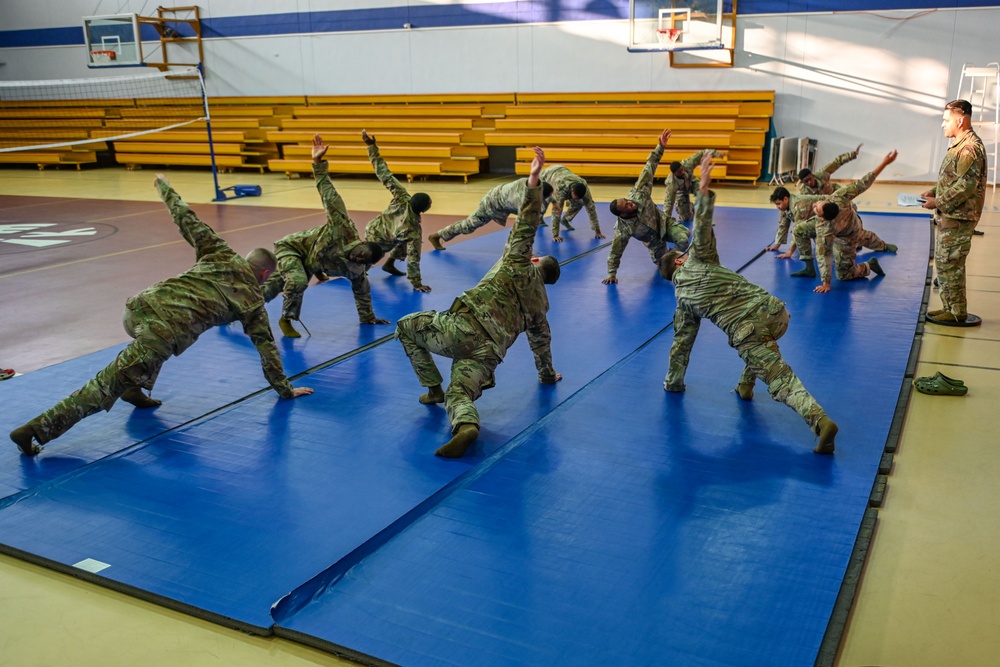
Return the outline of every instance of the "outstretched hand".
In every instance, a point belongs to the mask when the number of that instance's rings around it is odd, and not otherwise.
[[[312,145],[312,158],[314,163],[318,164],[323,158],[328,150],[329,146],[323,144],[321,137],[318,133],[314,135]]]
[[[855,151],[855,153],[856,157],[860,155],[861,147],[862,149],[863,144],[859,144]]]
[[[898,151],[896,150],[891,150],[886,156],[883,160],[883,165],[887,165],[895,161],[896,157],[897,159]]]
[[[545,163],[545,157],[544,150],[537,146],[532,149],[535,155],[532,161],[529,176],[528,187],[537,187],[539,184],[539,175]]]
[[[368,134],[363,128],[362,133],[362,138],[365,144],[370,146],[375,144],[376,140],[375,136]]]
[[[157,173],[154,180],[154,186],[158,186],[158,182],[162,182],[167,185],[169,185],[169,181],[165,174],[161,173]]]
[[[307,395],[314,394],[314,389],[307,387],[299,387],[297,388],[293,388],[292,393],[292,398],[295,398]]]
[[[671,135],[671,130],[665,129],[661,134],[658,140],[660,146],[666,147],[668,141]]]

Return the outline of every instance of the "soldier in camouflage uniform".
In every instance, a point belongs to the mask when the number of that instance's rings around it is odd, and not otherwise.
[[[627,197],[611,201],[610,211],[617,216],[612,244],[608,260],[608,275],[602,282],[607,285],[617,283],[617,271],[623,254],[630,239],[635,238],[647,246],[654,265],[665,252],[668,240],[681,250],[688,248],[689,231],[668,214],[660,210],[653,201],[651,195],[654,176],[670,135],[670,130],[664,130],[651,153],[639,178]]]
[[[799,193],[805,195],[831,195],[838,186],[831,182],[831,176],[838,168],[858,157],[862,145],[861,144],[853,151],[846,152],[838,156],[830,163],[825,166],[818,172],[813,172],[807,168],[801,169],[798,175],[799,181]]]
[[[333,185],[328,175],[328,164],[323,158],[328,148],[318,134],[314,136],[312,149],[314,178],[327,215],[327,222],[323,225],[289,235],[274,243],[278,264],[278,272],[271,276],[263,287],[264,299],[269,302],[279,294],[283,294],[284,300],[279,326],[285,337],[297,338],[301,336],[291,323],[300,318],[303,296],[312,275],[322,280],[338,276],[347,278],[351,283],[359,319],[362,324],[387,324],[388,320],[376,318],[373,310],[367,270],[384,255],[380,244],[362,242],[342,198]]]
[[[694,168],[699,165],[706,153],[710,153],[714,157],[722,157],[718,151],[705,149],[698,151],[681,161],[673,161],[670,165],[670,174],[666,179],[665,184],[666,188],[663,211],[669,216],[676,205],[677,217],[682,223],[689,223],[693,217],[690,196],[699,190],[699,179],[694,176]]]
[[[544,152],[536,147],[524,201],[501,258],[476,286],[460,295],[447,312],[425,311],[411,314],[399,319],[396,333],[422,386],[430,390],[418,399],[424,404],[445,403],[454,436],[434,453],[441,457],[460,458],[478,437],[480,420],[474,403],[484,390],[494,386],[494,371],[521,332],[526,332],[541,383],[550,384],[562,379],[553,369],[550,346],[551,336],[547,318],[548,302],[545,285],[555,283],[559,276],[559,262],[550,256],[532,260],[532,246],[542,211],[539,174],[544,163]],[[450,381],[446,392],[441,388],[442,377],[430,353],[453,358]]]
[[[661,275],[674,284],[677,305],[674,317],[674,336],[664,388],[668,393],[685,391],[684,378],[702,318],[708,319],[727,334],[730,343],[746,364],[736,389],[742,399],[751,401],[756,377],[764,381],[772,398],[787,405],[800,414],[819,439],[814,451],[821,454],[832,454],[835,449],[834,441],[838,428],[804,386],[781,356],[776,341],[786,332],[789,316],[784,303],[761,288],[720,264],[713,227],[714,193],[710,192],[711,156],[705,155],[701,167],[702,181],[695,205],[696,211],[690,254],[685,256],[674,249],[662,257],[659,266]]]
[[[926,201],[922,206],[933,211],[936,226],[934,258],[943,308],[926,313],[929,319],[940,322],[965,322],[968,318],[967,308],[965,264],[971,245],[971,238],[981,216],[985,202],[987,178],[987,163],[984,145],[972,127],[972,106],[967,100],[956,100],[945,106],[942,124],[945,136],[954,139],[941,165],[937,185],[922,194]]]
[[[375,137],[362,130],[362,138],[367,145],[369,158],[380,181],[393,196],[391,203],[381,214],[368,223],[365,230],[366,241],[378,243],[389,255],[382,267],[388,274],[400,276],[405,274],[394,266],[394,261],[406,259],[407,265],[406,275],[415,291],[430,292],[431,288],[421,282],[420,259],[422,239],[421,214],[431,208],[431,198],[425,193],[415,193],[412,197],[391,172],[379,152]]]
[[[816,238],[816,254],[822,284],[813,290],[818,293],[830,292],[831,286],[831,257],[838,280],[846,281],[866,277],[872,272],[880,276],[886,275],[876,258],[859,264],[855,262],[857,247],[862,246],[878,251],[896,252],[896,246],[886,243],[870,230],[865,230],[853,202],[856,197],[871,187],[878,175],[897,158],[897,151],[891,151],[876,168],[857,181],[846,186],[836,189],[833,195],[818,195],[800,196],[797,201],[800,207],[805,202],[812,202],[812,217],[795,224],[793,231],[800,259],[806,263],[805,268],[791,275],[802,277],[816,277],[811,254],[811,239]],[[792,256],[790,251],[777,256],[784,259]]]
[[[514,181],[495,187],[488,191],[479,204],[475,212],[465,219],[446,226],[438,232],[429,235],[428,239],[437,250],[444,250],[443,241],[449,241],[460,235],[470,234],[491,221],[505,227],[508,216],[518,212],[525,197],[528,178],[521,178]],[[543,212],[553,192],[552,184],[542,182],[542,201],[541,207]]]
[[[153,285],[127,301],[123,317],[124,329],[134,340],[117,355],[116,359],[81,388],[26,424],[13,430],[9,435],[24,455],[33,456],[40,452],[44,444],[60,436],[81,420],[101,410],[109,411],[119,397],[138,408],[153,408],[162,402],[146,395],[141,389],[152,390],[163,363],[172,355],[179,356],[195,342],[201,333],[213,327],[239,321],[257,349],[265,377],[282,398],[292,398],[313,393],[311,388],[293,388],[285,376],[264,306],[260,286],[275,267],[275,258],[268,249],[255,249],[245,259],[236,254],[210,227],[202,222],[171,187],[163,175],[159,174],[154,182],[182,235],[196,250],[197,263],[186,272]]]
[[[586,181],[561,165],[550,165],[543,170],[540,177],[543,183],[550,184],[553,188],[551,217],[553,240],[560,243],[564,240],[560,234],[560,226],[568,230],[575,229],[569,224],[582,208],[586,208],[592,229],[596,239],[605,239],[600,227],[595,205]]]

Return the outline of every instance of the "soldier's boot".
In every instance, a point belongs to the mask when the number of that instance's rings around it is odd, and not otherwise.
[[[575,229],[569,222],[563,220],[562,224],[563,228],[568,231],[571,231]]]
[[[435,451],[435,455],[447,458],[459,458],[463,456],[467,450],[476,440],[479,434],[479,428],[474,424],[461,424],[450,441]]]
[[[942,309],[936,309],[938,310],[929,311],[926,313],[926,317],[937,318],[949,311]]]
[[[544,220],[545,219],[541,219],[539,223],[539,227],[544,227],[548,226],[547,222],[546,224]]]
[[[754,385],[750,384],[738,384],[735,389],[741,399],[745,401],[749,401],[752,400],[754,393]]]
[[[441,385],[440,384],[428,387],[428,392],[419,397],[419,402],[426,404],[437,404],[444,403],[445,397]]]
[[[132,405],[137,408],[152,408],[161,405],[162,401],[149,397],[142,391],[140,387],[130,387],[119,397],[124,401]]]
[[[382,270],[387,273],[394,276],[403,276],[406,274],[404,272],[395,267],[395,261],[393,258],[389,258],[383,263]]]
[[[898,247],[894,244],[886,243],[885,246],[884,251],[890,253],[895,253],[898,251]]]
[[[932,316],[935,321],[939,322],[965,322],[969,316],[965,315],[956,315],[948,311],[945,311],[941,314],[936,316]]]
[[[798,271],[793,272],[789,275],[793,277],[804,277],[815,278],[817,274],[816,271],[814,261],[810,259],[805,261],[805,267]]]
[[[36,442],[37,437],[33,428],[30,424],[26,424],[17,428],[10,432],[10,439],[15,443],[22,454],[29,457],[34,456],[42,451],[42,446]]]
[[[819,436],[819,441],[813,451],[819,454],[829,455],[834,453],[835,449],[835,445],[834,440],[839,428],[836,423],[825,416],[818,422]]]
[[[298,338],[302,336],[292,325],[290,320],[283,317],[278,320],[280,330],[285,337],[292,338]]]
[[[876,258],[870,258],[867,263],[872,272],[879,276],[885,276],[885,272]]]
[[[435,232],[436,233],[432,233],[428,236],[428,240],[431,244],[436,250],[445,250],[445,247],[443,246],[440,234]]]

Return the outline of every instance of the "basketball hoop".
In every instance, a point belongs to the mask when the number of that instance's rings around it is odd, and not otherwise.
[[[669,47],[675,45],[679,40],[683,32],[683,29],[673,28],[659,28],[657,31],[657,37],[660,45]]]
[[[116,58],[116,53],[112,50],[90,50],[91,62],[94,65],[111,65]]]

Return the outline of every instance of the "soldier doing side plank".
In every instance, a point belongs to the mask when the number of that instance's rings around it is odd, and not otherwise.
[[[485,390],[494,386],[494,370],[521,333],[526,332],[541,384],[553,384],[563,378],[553,368],[550,348],[551,336],[546,314],[549,306],[545,286],[556,282],[560,273],[558,261],[549,255],[533,261],[532,248],[541,214],[541,191],[539,175],[544,164],[544,152],[536,146],[524,200],[502,256],[478,284],[458,297],[447,312],[425,311],[411,314],[399,319],[396,333],[422,386],[429,390],[418,399],[425,404],[444,403],[450,420],[453,437],[435,452],[438,456],[453,458],[462,457],[479,436],[480,417],[474,403]],[[453,359],[448,391],[441,390],[442,377],[432,357],[432,352]]]
[[[120,352],[114,361],[78,390],[26,424],[13,430],[9,435],[24,455],[37,455],[46,443],[60,436],[81,420],[101,410],[109,411],[119,397],[138,408],[152,408],[162,403],[142,393],[141,388],[152,390],[163,363],[172,355],[179,356],[195,342],[201,333],[213,327],[239,321],[257,349],[265,377],[282,398],[293,398],[313,393],[311,388],[293,388],[285,376],[266,313],[260,287],[275,267],[275,257],[269,250],[257,248],[244,259],[237,254],[209,226],[202,222],[171,187],[163,175],[158,175],[155,184],[182,235],[196,250],[197,263],[186,272],[153,285],[127,301],[123,319],[125,330],[134,340]]]
[[[388,324],[388,320],[377,318],[373,310],[370,285],[367,274],[368,269],[383,256],[384,252],[379,244],[362,242],[355,224],[348,214],[345,202],[330,180],[327,161],[323,159],[328,149],[323,143],[320,135],[316,134],[313,139],[312,153],[314,178],[327,216],[326,224],[286,236],[274,244],[279,270],[267,280],[263,287],[264,299],[269,302],[280,293],[284,297],[279,327],[285,337],[297,338],[301,335],[290,322],[299,320],[304,293],[312,276],[325,280],[331,277],[344,277],[350,281],[360,324]]]
[[[663,255],[659,264],[660,275],[674,284],[677,305],[674,317],[674,336],[664,388],[668,393],[685,391],[684,377],[702,318],[708,319],[727,334],[729,342],[746,364],[735,391],[744,400],[751,400],[756,379],[764,380],[773,399],[787,405],[796,411],[819,438],[814,452],[831,455],[835,450],[835,437],[839,429],[804,386],[781,356],[777,342],[787,329],[789,315],[783,302],[720,264],[713,227],[714,195],[710,190],[711,156],[705,155],[701,167],[701,185],[695,204],[695,217],[690,254],[685,255],[673,250]]]

